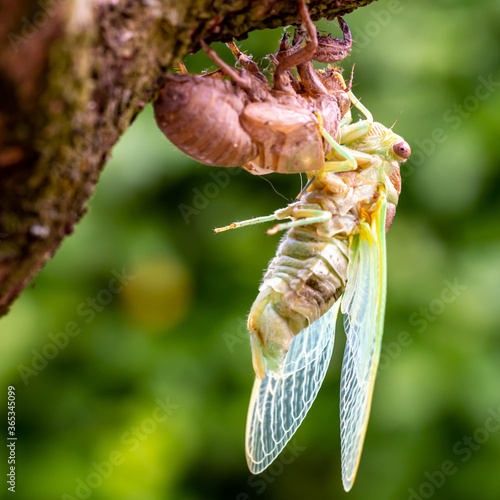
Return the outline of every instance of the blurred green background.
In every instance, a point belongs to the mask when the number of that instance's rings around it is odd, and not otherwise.
[[[260,477],[250,476],[244,458],[245,419],[253,378],[250,351],[244,323],[265,267],[274,254],[279,237],[267,236],[261,226],[214,235],[211,228],[274,211],[287,203],[275,191],[291,200],[301,187],[297,176],[267,175],[272,184],[238,169],[217,169],[198,164],[177,151],[156,128],[150,105],[137,119],[113,151],[113,158],[103,173],[88,214],[0,324],[0,372],[3,385],[17,387],[17,497],[41,500],[85,498],[114,500],[289,499],[311,498],[390,499],[499,499],[500,489],[500,196],[500,3],[496,1],[392,1],[380,1],[346,16],[356,42],[352,54],[343,64],[347,74],[355,62],[354,92],[381,122],[396,129],[412,146],[413,156],[403,168],[403,189],[396,219],[388,235],[388,296],[384,346],[367,437],[356,484],[348,495],[341,487],[338,403],[340,366],[344,340],[341,330],[328,376],[311,411],[294,438],[292,450]],[[259,59],[276,48],[282,30],[255,33],[239,45]],[[199,72],[212,64],[202,53],[185,58],[190,72]],[[318,24],[339,37],[337,22]],[[230,62],[230,53],[223,45],[213,46]]]

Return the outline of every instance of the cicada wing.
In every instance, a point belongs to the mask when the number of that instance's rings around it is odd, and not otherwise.
[[[368,422],[376,372],[380,355],[386,296],[386,259],[385,236],[386,200],[383,195],[369,225],[365,222],[361,224],[360,232],[353,241],[348,270],[348,279],[342,305],[342,311],[345,315],[344,326],[347,338],[342,367],[340,411],[342,470],[343,485],[346,491],[350,491],[355,478],[359,463]]]
[[[246,454],[248,466],[252,473],[257,474],[269,466],[287,444],[305,417],[315,398],[325,377],[333,351],[336,320],[340,303],[340,298],[328,312],[295,337],[287,354],[281,372],[277,375],[267,370],[264,379],[256,379],[253,388],[248,412],[246,432]]]

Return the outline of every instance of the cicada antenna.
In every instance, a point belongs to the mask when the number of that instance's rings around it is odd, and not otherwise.
[[[396,124],[404,110],[401,110],[398,115],[396,119],[390,128],[391,131],[393,128]]]
[[[349,91],[351,90],[352,86],[353,78],[354,74],[354,70],[355,64],[353,64],[351,70],[351,74],[349,82],[347,89]]]

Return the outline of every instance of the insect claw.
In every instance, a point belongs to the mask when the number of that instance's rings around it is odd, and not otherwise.
[[[226,45],[232,52],[233,54],[236,58],[237,59],[242,55],[243,55],[241,51],[239,49],[234,41],[230,41],[232,42],[227,42]]]
[[[233,223],[229,225],[224,227],[214,228],[214,232],[217,233],[223,232],[238,227],[236,223]]]
[[[252,80],[247,74],[244,68],[239,72],[234,68],[228,65],[225,61],[220,58],[214,50],[209,47],[203,39],[201,39],[200,44],[205,51],[208,56],[219,66],[223,73],[229,77],[240,87],[249,91],[252,89]],[[249,63],[252,63],[256,66],[249,58],[247,58]],[[266,78],[263,76],[264,80]]]
[[[178,72],[179,73],[184,74],[188,74],[187,68],[186,67],[182,61],[176,65],[176,69]]]

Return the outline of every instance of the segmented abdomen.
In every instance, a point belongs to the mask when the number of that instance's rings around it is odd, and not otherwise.
[[[355,219],[350,213],[342,217],[336,214],[329,221],[318,224],[297,227],[290,230],[281,241],[276,256],[270,263],[260,288],[260,292],[253,305],[248,320],[248,325],[253,343],[257,338],[271,369],[279,367],[294,337],[328,311],[340,296],[345,287],[347,276],[348,254],[348,236],[352,231]],[[326,207],[318,205],[318,210]]]
[[[307,226],[292,229],[283,239],[277,251],[277,255],[271,262],[263,280],[261,291],[270,290],[278,292],[274,299],[274,308],[283,318],[288,319],[292,331],[295,336],[303,329],[323,315],[333,304],[337,300],[344,289],[347,275],[348,252],[346,239],[323,237],[318,234],[316,227]]]
[[[155,117],[159,127],[170,141],[186,154],[205,164],[229,167],[242,165],[256,157],[258,153],[258,147],[240,124],[240,115],[247,102],[246,94],[230,82],[196,75],[166,75],[165,83],[154,104]]]

